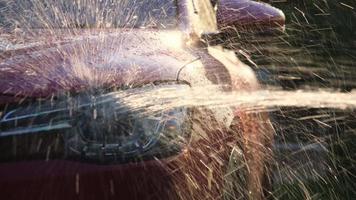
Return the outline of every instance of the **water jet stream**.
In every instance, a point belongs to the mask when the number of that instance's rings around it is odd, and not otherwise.
[[[295,107],[318,108],[352,109],[356,108],[356,92],[346,93],[331,91],[325,91],[321,90],[315,91],[300,90],[296,91],[270,90],[268,89],[249,92],[245,91],[227,92],[219,92],[217,86],[205,86],[192,88],[185,91],[179,91],[177,92],[175,88],[162,88],[157,90],[147,91],[142,90],[134,93],[135,94],[128,94],[124,91],[111,93],[112,97],[121,99],[125,99],[125,104],[133,109],[143,109],[153,111],[164,109],[168,109],[172,107],[198,107],[202,106],[210,108],[229,107],[231,106],[240,108],[246,111],[257,112],[268,108],[273,110],[279,107]]]

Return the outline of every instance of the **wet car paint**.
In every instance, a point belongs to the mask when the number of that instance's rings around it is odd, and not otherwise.
[[[136,31],[129,30],[125,32],[115,30],[109,33],[97,32],[92,30],[78,33],[63,39],[44,37],[38,37],[39,42],[49,40],[42,46],[37,46],[5,52],[1,57],[2,73],[0,90],[3,95],[2,103],[16,102],[25,98],[48,98],[59,93],[67,91],[84,91],[94,87],[106,87],[147,83],[157,80],[175,80],[180,69],[184,66],[180,78],[189,82],[193,85],[219,84],[224,86],[224,90],[253,90],[258,88],[258,83],[255,75],[250,68],[239,61],[232,52],[218,47],[203,48],[197,47],[184,48],[184,43],[190,43],[185,39],[185,33],[174,33],[172,37],[182,37],[183,46],[175,44],[170,45],[165,39],[172,40],[169,33],[142,30]],[[160,199],[174,198],[172,190],[177,190],[177,185],[171,183],[173,175],[178,180],[184,176],[184,172],[167,171],[167,167],[178,170],[180,165],[185,167],[187,171],[193,170],[195,162],[187,160],[189,155],[193,157],[200,153],[193,149],[188,155],[183,154],[173,162],[163,160],[134,164],[111,166],[103,166],[92,164],[75,163],[59,160],[35,161],[16,163],[1,164],[0,169],[5,179],[1,179],[1,185],[8,191],[2,195],[8,198],[45,199],[49,198],[94,199],[102,197],[109,199],[121,198],[128,199]],[[252,117],[237,109],[230,111],[227,115],[234,113],[236,117],[242,118],[242,127],[254,137],[254,129],[259,126]],[[211,188],[209,195],[217,195],[222,181],[218,178]],[[211,139],[219,134],[226,135],[229,131],[214,133],[209,133],[206,137]],[[184,194],[180,198],[194,197],[194,194]],[[201,186],[207,185],[205,179],[199,179]],[[188,27],[187,23],[182,20],[181,27]],[[182,7],[191,5],[183,0]],[[223,140],[217,145],[225,145],[227,141]],[[19,176],[10,176],[20,170]],[[222,126],[226,127],[232,124],[232,118],[229,123]],[[212,145],[205,138],[206,146]],[[200,143],[193,145],[196,150]],[[200,32],[198,27],[194,33]],[[34,177],[35,171],[40,172]],[[196,58],[201,58],[192,63]],[[116,47],[120,46],[119,52]]]
[[[217,14],[218,18],[218,23],[219,29],[224,29],[228,28],[233,29],[238,32],[252,31],[258,31],[262,32],[271,29],[276,29],[280,31],[284,30],[285,21],[285,17],[284,13],[280,10],[269,5],[265,3],[247,0],[241,0],[237,1],[233,0],[221,0],[217,5],[219,8]]]

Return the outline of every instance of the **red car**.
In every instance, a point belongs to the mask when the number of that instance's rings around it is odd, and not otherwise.
[[[264,192],[262,188],[265,162],[269,153],[272,135],[272,129],[265,113],[247,113],[241,108],[204,106],[184,101],[185,97],[201,93],[215,95],[238,90],[249,91],[258,89],[258,82],[252,70],[237,59],[232,51],[227,50],[216,44],[223,40],[225,32],[231,38],[231,31],[284,29],[284,16],[281,11],[266,4],[245,0],[185,0],[95,1],[85,4],[81,1],[58,1],[50,0],[45,2],[16,0],[6,5],[7,15],[3,14],[8,23],[16,21],[18,25],[10,32],[2,31],[1,40],[11,41],[13,45],[0,52],[0,100],[1,110],[0,133],[0,199],[209,199],[247,197],[254,199],[262,198]]]

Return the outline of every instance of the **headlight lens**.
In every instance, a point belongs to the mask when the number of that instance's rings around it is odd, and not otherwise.
[[[160,84],[158,85],[148,85],[141,87],[118,91],[96,96],[88,95],[84,95],[68,100],[62,101],[41,103],[41,105],[32,105],[25,108],[19,108],[10,112],[0,121],[0,125],[4,131],[0,132],[0,137],[27,134],[32,134],[55,131],[63,131],[66,158],[72,158],[108,162],[126,162],[128,161],[166,157],[179,153],[189,141],[191,125],[190,118],[190,109],[183,107],[165,106],[166,101],[170,101],[170,106],[174,99],[170,96],[165,94],[183,92],[190,89],[189,85],[181,84]],[[162,93],[161,98],[155,98]]]
[[[85,158],[94,159],[101,159],[104,161],[120,161],[148,159],[155,157],[164,157],[176,154],[186,145],[189,140],[190,132],[189,109],[184,107],[166,107],[161,104],[161,109],[157,109],[157,104],[163,103],[167,98],[153,99],[154,97],[146,95],[162,91],[173,91],[186,90],[190,87],[186,85],[160,85],[156,86],[151,85],[108,94],[91,101],[90,109],[86,107],[76,112],[78,121],[77,122],[76,131],[69,132],[68,147],[69,155],[82,154]],[[147,102],[150,97],[152,101]],[[155,109],[150,109],[153,105]],[[143,98],[145,102],[141,102]]]

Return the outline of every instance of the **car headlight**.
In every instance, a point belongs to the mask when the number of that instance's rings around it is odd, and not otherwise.
[[[82,95],[62,101],[41,103],[41,105],[32,105],[25,107],[19,108],[7,113],[0,122],[1,130],[0,137],[28,134],[47,133],[62,131],[66,158],[70,158],[106,162],[124,162],[166,157],[179,153],[189,141],[191,127],[190,116],[190,109],[185,107],[167,107],[162,104],[168,99],[163,97],[159,100],[155,100],[145,94],[159,94],[160,91],[183,92],[191,88],[185,84],[168,84],[150,85],[113,92],[102,95]],[[147,99],[153,100],[148,102]]]

